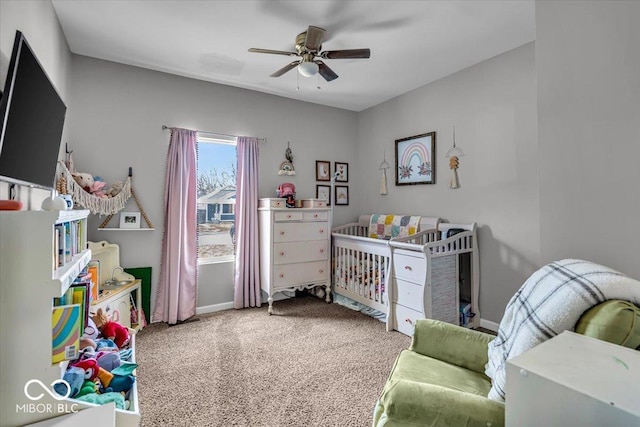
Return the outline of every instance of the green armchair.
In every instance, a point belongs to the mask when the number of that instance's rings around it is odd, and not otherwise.
[[[495,336],[430,319],[420,319],[416,323],[410,348],[401,352],[394,365],[374,410],[373,427],[446,427],[450,426],[479,427],[497,427],[505,425],[505,404],[487,397],[491,386],[491,379],[484,374],[488,358],[488,344]],[[593,307],[582,315],[575,328],[576,332],[631,348],[640,349],[640,308],[630,302],[619,300],[609,300]]]
[[[413,338],[410,348],[402,351],[396,361],[389,378],[375,407],[373,425],[379,427],[437,426],[441,427],[450,426],[483,427],[504,425],[505,408],[504,403],[488,399],[487,395],[491,387],[491,380],[484,373],[488,357],[488,344],[495,336],[430,319],[421,319],[416,322]]]

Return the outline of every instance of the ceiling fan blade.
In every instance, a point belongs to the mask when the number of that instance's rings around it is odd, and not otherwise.
[[[308,26],[305,42],[306,50],[317,52],[319,49],[325,36],[326,30],[322,28],[313,26]]]
[[[284,51],[267,49],[254,48],[250,48],[249,50],[248,48],[248,52],[257,53],[261,53],[274,54],[290,56],[297,56],[299,55],[295,52]]]
[[[323,62],[319,60],[316,60],[315,63],[318,64],[319,68],[318,72],[325,80],[329,82],[338,78],[338,75],[329,67]]]
[[[291,70],[299,65],[301,61],[294,61],[289,64],[283,67],[270,75],[272,77],[278,77],[282,75]]]
[[[327,59],[339,59],[362,58],[370,58],[370,49],[348,49],[346,50],[325,51],[321,53],[321,57]]]

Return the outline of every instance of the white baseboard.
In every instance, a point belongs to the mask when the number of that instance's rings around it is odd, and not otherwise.
[[[484,319],[480,319],[480,327],[491,330],[495,332],[497,332],[499,328],[499,323],[494,322]]]
[[[216,312],[231,309],[233,309],[233,302],[226,302],[228,303],[224,303],[211,305],[199,307],[196,308],[196,314],[203,314]]]

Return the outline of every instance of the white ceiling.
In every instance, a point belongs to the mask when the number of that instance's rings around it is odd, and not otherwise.
[[[73,53],[320,104],[356,111],[362,110],[534,40],[535,36],[534,1],[473,1],[349,1],[337,0],[315,1],[264,1],[76,0],[51,0]],[[291,61],[291,57],[247,52],[250,47],[294,51],[296,35],[306,30],[310,24],[327,29],[323,50],[371,48],[371,59],[330,59],[324,60],[340,77],[329,83],[318,77],[304,78],[293,70],[276,79],[268,76]]]

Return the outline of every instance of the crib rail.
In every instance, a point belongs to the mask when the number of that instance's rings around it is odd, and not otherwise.
[[[333,281],[332,290],[337,293],[386,314],[387,310],[385,284],[388,273],[390,251],[386,240],[373,239],[368,237],[368,226],[356,223],[351,223],[333,229],[332,253],[333,271],[332,277]]]
[[[423,246],[423,251],[428,252],[432,258],[441,256],[465,253],[470,252],[474,249],[475,224],[471,224],[470,229],[459,233],[445,239],[440,239],[439,237],[442,231],[433,229],[420,232],[410,236],[393,239],[393,245],[400,248],[412,250],[416,250],[416,245]],[[450,226],[446,229],[454,228]]]

